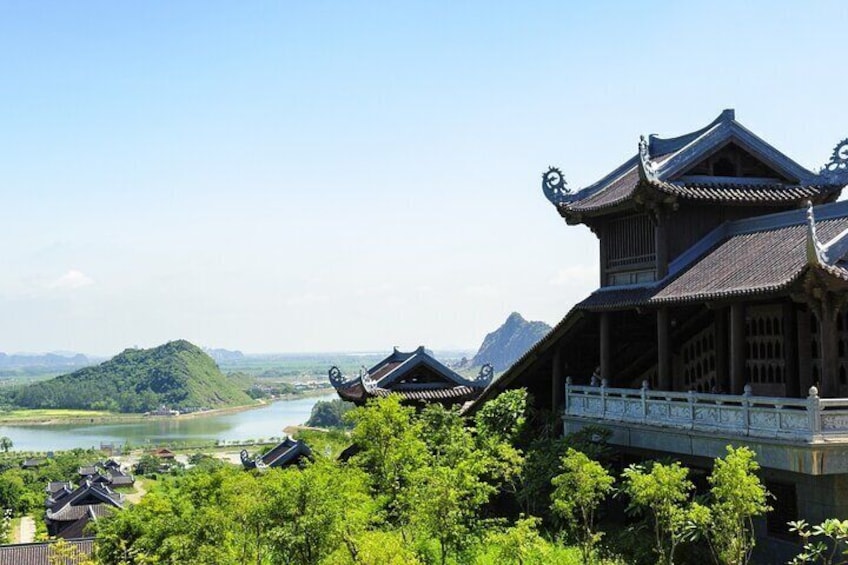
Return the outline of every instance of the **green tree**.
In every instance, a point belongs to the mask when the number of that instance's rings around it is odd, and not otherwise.
[[[354,426],[350,437],[360,450],[349,462],[367,473],[372,491],[390,523],[399,525],[408,512],[403,506],[410,498],[403,496],[415,482],[418,471],[428,465],[427,447],[423,440],[423,426],[415,417],[414,409],[402,405],[398,395],[390,395],[385,398],[369,400],[366,406],[354,409],[347,415]]]
[[[623,490],[630,498],[630,507],[649,511],[652,518],[654,533],[654,543],[658,561],[661,565],[672,565],[674,561],[674,553],[679,544],[691,538],[696,530],[704,525],[710,516],[707,508],[689,499],[694,486],[688,479],[689,470],[676,462],[669,464],[654,462],[647,468],[641,465],[630,465],[622,474],[624,480]]]
[[[352,403],[346,402],[340,399],[336,399],[329,401],[319,401],[313,406],[309,420],[306,423],[307,426],[327,428],[336,428],[349,427],[349,422],[345,419],[345,415],[356,406]]]
[[[768,492],[755,473],[760,469],[752,450],[744,446],[736,449],[727,445],[727,456],[723,459],[716,459],[713,470],[708,478],[711,488],[710,519],[706,523],[706,533],[712,551],[717,562],[730,565],[742,565],[748,562],[755,543],[755,539],[752,518],[763,515],[771,509],[767,503]]]
[[[806,521],[802,520],[789,523],[790,531],[797,533],[803,541],[803,551],[791,561],[791,565],[813,564],[830,565],[843,565],[848,564],[848,520],[828,519],[819,524],[811,527]]]
[[[596,533],[594,527],[596,510],[613,489],[614,478],[600,464],[573,448],[568,448],[566,455],[562,459],[562,473],[552,479],[552,483],[555,488],[552,498],[552,510],[570,525],[578,540],[585,564],[594,561],[593,554],[595,545],[600,539],[600,534]]]
[[[486,536],[486,545],[490,547],[496,564],[515,565],[545,564],[551,562],[551,549],[549,544],[542,538],[538,532],[539,519],[532,517],[518,519],[515,525],[502,531],[495,531]]]
[[[475,426],[479,434],[486,436],[495,436],[513,444],[524,430],[527,418],[527,390],[522,388],[503,392],[495,398],[486,402],[475,415]]]
[[[4,453],[8,453],[9,450],[13,447],[13,443],[11,439],[6,436],[2,436],[4,437],[0,437],[0,449],[2,449]]]

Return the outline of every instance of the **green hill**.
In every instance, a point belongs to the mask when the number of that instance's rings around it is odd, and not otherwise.
[[[17,388],[9,392],[9,402],[20,407],[42,408],[103,409],[124,412],[142,412],[154,410],[163,405],[173,409],[180,409],[205,407],[212,408],[248,404],[252,402],[249,396],[223,375],[213,360],[199,348],[183,339],[150,349],[128,349],[111,359],[97,366],[89,367],[45,381]]]

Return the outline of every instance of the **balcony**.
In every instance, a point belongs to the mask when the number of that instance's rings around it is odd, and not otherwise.
[[[827,474],[848,472],[848,398],[821,399],[813,386],[806,399],[753,396],[748,385],[743,395],[688,393],[649,390],[646,383],[639,389],[612,388],[605,386],[574,386],[567,378],[563,418],[566,434],[589,423],[600,424],[613,430],[612,443],[639,449],[707,457],[723,456],[726,444],[748,445],[757,451],[762,466],[810,474]]]

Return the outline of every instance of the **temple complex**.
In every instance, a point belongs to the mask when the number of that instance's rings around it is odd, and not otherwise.
[[[390,355],[369,369],[363,370],[354,378],[346,378],[337,366],[329,369],[329,379],[341,399],[363,405],[369,398],[386,396],[393,393],[401,395],[406,402],[416,404],[437,402],[447,406],[461,404],[475,399],[491,381],[493,373],[491,365],[485,363],[475,379],[470,380],[463,377],[437,360],[421,346],[414,351],[407,353],[395,349]]]
[[[800,517],[812,522],[848,514],[848,217],[848,202],[836,202],[848,180],[848,139],[840,143],[819,172],[807,170],[737,122],[733,110],[726,110],[705,128],[676,138],[642,137],[632,158],[582,191],[570,191],[560,170],[551,167],[542,177],[543,192],[566,223],[586,225],[599,239],[599,288],[573,307],[553,330],[486,389],[472,407],[508,388],[527,387],[539,405],[561,415],[565,433],[596,423],[610,428],[621,453],[634,459],[673,455],[695,468],[708,469],[712,458],[724,456],[726,444],[747,444],[756,451],[769,489],[776,496],[767,526],[768,536],[786,537],[786,521]]]

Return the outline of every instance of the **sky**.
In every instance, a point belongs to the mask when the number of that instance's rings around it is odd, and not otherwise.
[[[561,167],[572,189],[590,184],[635,153],[640,135],[674,136],[701,128],[726,108],[735,108],[737,120],[809,169],[823,166],[837,142],[848,136],[848,76],[845,66],[848,1],[804,2],[474,2],[63,2],[1,0],[0,5],[0,352],[76,351],[103,356],[183,338],[203,346],[262,352],[384,351],[423,344],[433,349],[473,349],[513,311],[553,324],[597,286],[597,241],[586,227],[566,225],[541,193],[541,174],[550,165]]]

